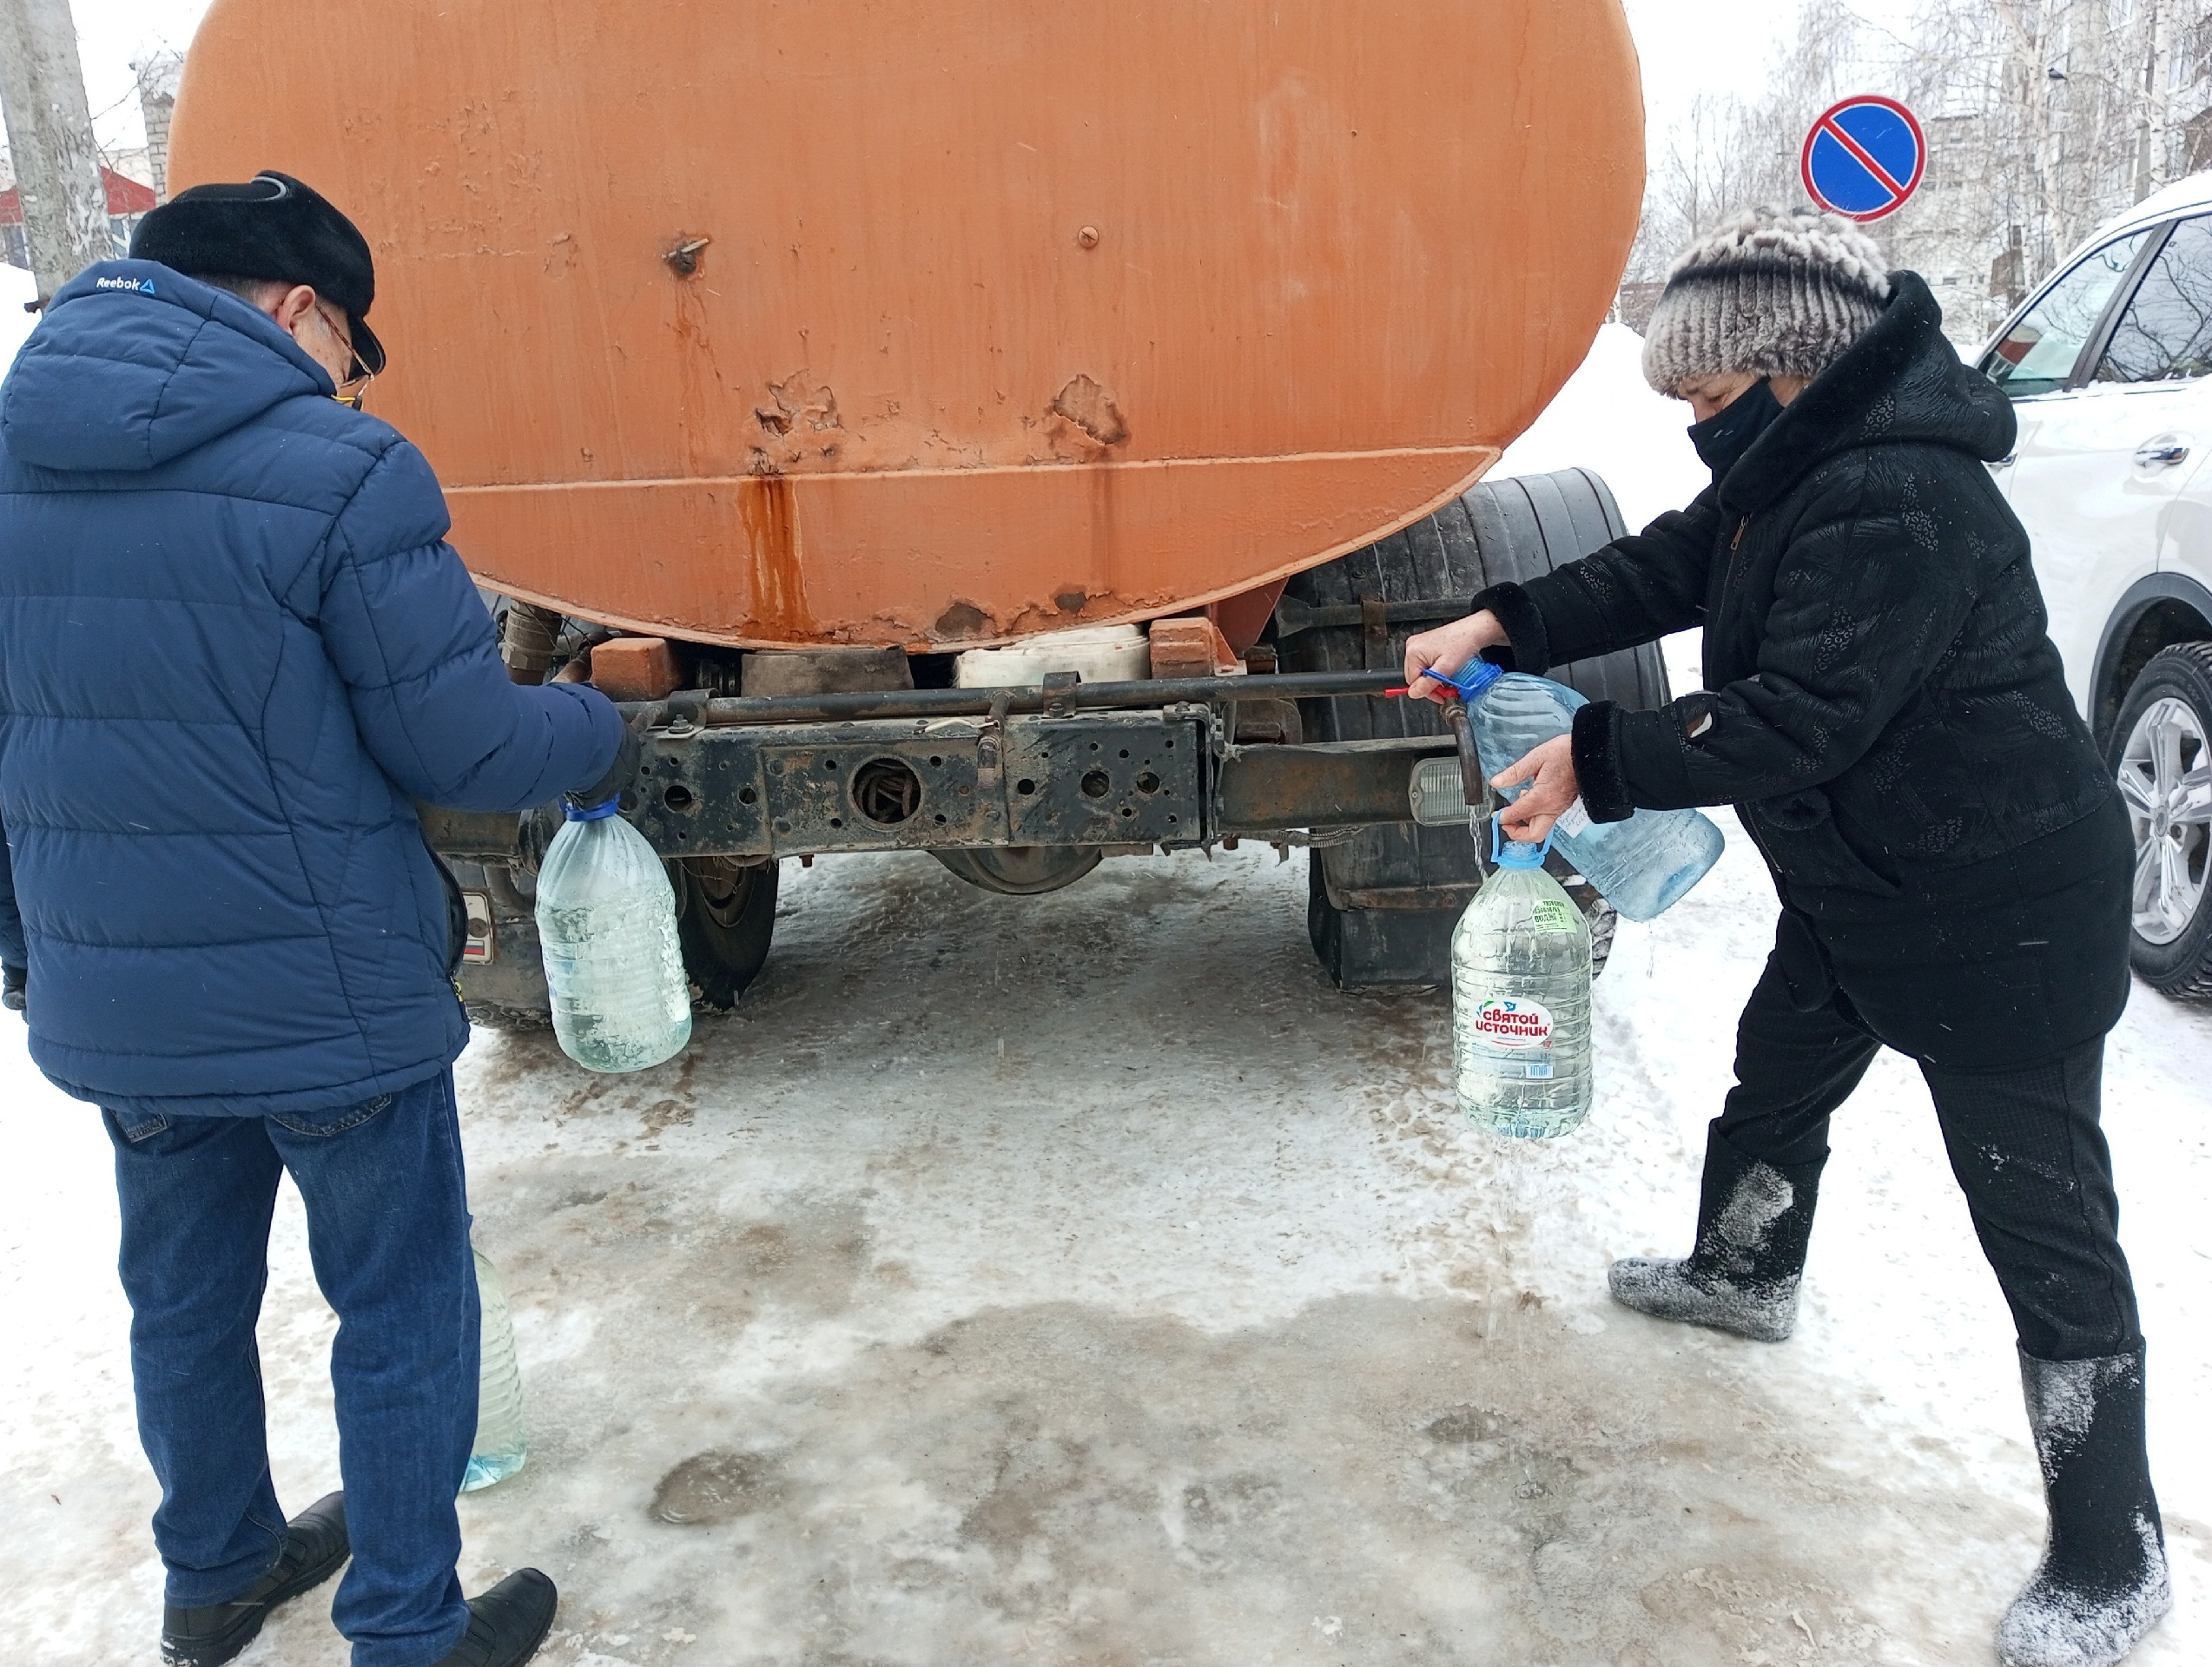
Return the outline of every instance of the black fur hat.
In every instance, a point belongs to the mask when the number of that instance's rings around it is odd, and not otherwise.
[[[158,262],[186,274],[226,275],[308,285],[347,314],[355,355],[372,374],[382,372],[386,360],[384,350],[365,320],[375,292],[370,245],[349,219],[318,193],[294,178],[274,170],[264,170],[248,182],[198,185],[143,215],[131,240],[130,258]]]

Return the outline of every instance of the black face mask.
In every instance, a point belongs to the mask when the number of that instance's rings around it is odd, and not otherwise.
[[[1687,432],[1699,456],[1711,471],[1716,483],[1724,478],[1784,409],[1763,378],[1712,418],[1689,426]]]

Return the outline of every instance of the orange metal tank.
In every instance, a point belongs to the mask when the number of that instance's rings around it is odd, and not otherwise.
[[[1047,629],[1152,616],[1246,590],[1401,527],[1468,486],[1539,412],[1582,357],[1616,287],[1641,200],[1643,119],[1635,60],[1618,0],[1126,0],[1107,7],[1047,0],[215,0],[188,54],[173,134],[173,186],[284,168],[327,193],[365,228],[379,261],[376,324],[393,358],[370,404],[420,443],[447,485],[462,553],[487,585],[625,628],[744,646],[838,642],[971,647]]]

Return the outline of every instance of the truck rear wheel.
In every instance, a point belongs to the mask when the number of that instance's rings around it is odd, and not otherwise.
[[[1461,615],[1475,592],[1490,583],[1535,577],[1598,549],[1627,530],[1608,487],[1592,471],[1572,469],[1546,475],[1481,482],[1443,510],[1384,540],[1291,579],[1284,596],[1317,609],[1367,604],[1363,623],[1313,627],[1278,639],[1278,662],[1284,672],[1401,668],[1407,636]],[[1404,825],[1368,829],[1311,852],[1309,931],[1317,958],[1340,987],[1441,983],[1448,979],[1449,932],[1483,878],[1481,855],[1463,829]],[[1302,703],[1306,735],[1318,741],[1350,741],[1443,733],[1437,707],[1427,702],[1335,699]],[[1670,698],[1666,672],[1655,644],[1553,669],[1549,675],[1594,699],[1614,699],[1633,708],[1659,707]],[[1549,865],[1591,920],[1594,960],[1601,967],[1613,939],[1614,912],[1555,857]]]
[[[778,893],[778,868],[774,863],[748,866],[728,859],[700,857],[666,864],[676,898],[679,939],[688,978],[708,1005],[729,1009],[763,969],[772,938]],[[492,901],[498,956],[491,964],[463,966],[459,976],[467,1017],[479,1028],[508,1031],[539,1031],[551,1025],[529,878],[499,866],[453,865],[463,887],[485,889]]]
[[[779,887],[779,865],[773,860],[749,865],[730,858],[685,858],[672,865],[671,878],[681,875],[678,930],[686,973],[709,1006],[731,1009],[763,966],[772,939]]]
[[[947,870],[981,889],[1006,895],[1040,895],[1064,888],[1091,873],[1102,860],[1103,851],[1098,847],[1024,847],[940,848],[930,853]]]

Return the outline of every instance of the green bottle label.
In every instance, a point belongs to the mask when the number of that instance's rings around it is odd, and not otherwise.
[[[1532,910],[1533,925],[1539,932],[1573,932],[1576,928],[1576,913],[1570,903],[1555,898],[1543,899],[1535,904]]]

